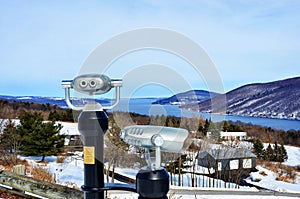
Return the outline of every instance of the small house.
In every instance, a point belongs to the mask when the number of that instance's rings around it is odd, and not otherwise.
[[[61,133],[65,135],[66,135],[65,142],[65,150],[68,151],[82,151],[83,145],[81,138],[80,132],[78,130],[78,125],[77,123],[73,123],[63,122],[64,123],[60,123],[63,127],[60,132]]]
[[[210,168],[214,168],[214,169],[219,171],[226,170],[232,170],[245,169],[254,170],[256,166],[256,155],[252,153],[252,152],[245,148],[223,148],[221,149],[213,149],[199,153],[198,158],[198,165],[203,167]]]

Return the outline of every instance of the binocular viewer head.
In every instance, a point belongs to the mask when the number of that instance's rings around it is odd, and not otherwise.
[[[88,95],[99,95],[104,94],[108,92],[113,88],[117,89],[116,90],[115,102],[110,106],[102,107],[104,109],[111,109],[117,105],[120,99],[120,87],[122,87],[122,80],[118,79],[111,79],[107,76],[102,74],[85,74],[76,77],[72,80],[63,80],[62,83],[62,88],[65,89],[65,94],[66,102],[69,107],[74,110],[82,110],[85,108],[83,107],[78,107],[73,105],[70,101],[70,89],[73,89],[78,92],[81,93]]]
[[[155,150],[159,146],[161,151],[180,153],[183,149],[184,145],[189,133],[186,129],[161,126],[141,125],[136,125],[134,126],[129,126],[122,129],[120,133],[120,137],[128,144],[136,146],[147,149],[151,149]]]

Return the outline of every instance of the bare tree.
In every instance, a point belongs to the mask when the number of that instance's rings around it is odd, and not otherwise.
[[[152,116],[150,119],[150,124],[153,125],[161,126],[165,126],[167,122],[167,117],[164,115],[159,116],[161,115],[155,115],[157,116]]]
[[[204,119],[200,116],[194,116],[191,118],[185,118],[187,117],[181,118],[181,120],[180,127],[183,128],[187,129],[190,132],[196,133],[198,131],[199,127],[199,125],[202,123],[199,121],[204,121]]]
[[[107,182],[109,182],[109,173],[112,168],[112,183],[114,180],[114,171],[116,166],[118,166],[118,162],[123,161],[121,160],[125,155],[125,154],[128,150],[129,145],[125,143],[120,137],[120,131],[124,126],[128,124],[128,121],[123,113],[117,113],[114,115],[115,116],[110,118],[109,123],[109,128],[106,134],[105,139],[105,158],[107,162],[107,166],[106,171]],[[117,123],[115,119],[119,120],[118,121],[118,125]],[[122,124],[122,127],[118,126]]]
[[[14,115],[12,110],[7,106],[8,102],[4,101],[0,101],[0,161],[7,165],[15,165],[17,162],[17,153],[21,144],[21,138],[18,134],[16,130],[16,124],[10,119],[8,118],[13,118]]]
[[[110,116],[109,121],[110,121],[113,128],[118,127],[119,129],[123,129],[125,127],[130,125],[134,125],[136,124],[128,114],[129,113],[121,112],[114,112],[113,115]]]
[[[193,141],[190,146],[188,150],[190,152],[191,162],[191,183],[192,187],[197,187],[197,181],[196,177],[198,160],[199,153],[201,152],[209,149],[209,143],[206,139],[202,139],[202,140],[194,138]]]

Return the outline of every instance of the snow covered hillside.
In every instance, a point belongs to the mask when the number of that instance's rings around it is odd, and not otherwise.
[[[51,172],[55,177],[57,183],[67,186],[79,189],[84,182],[83,177],[84,176],[83,169],[84,164],[83,163],[82,153],[78,152],[73,155],[66,158],[63,163],[57,163],[57,156],[48,156],[45,160],[48,164],[39,163],[40,157],[21,157],[21,159],[27,160],[29,164],[42,167]],[[300,193],[300,173],[296,171],[296,178],[294,183],[290,183],[282,181],[277,181],[278,173],[260,166],[257,166],[258,171],[251,173],[251,177],[245,180],[249,183],[275,191],[282,192]],[[292,166],[300,165],[300,148],[291,146],[285,146],[288,156],[288,160],[282,164]],[[249,187],[244,187],[231,183],[226,183],[221,180],[215,180],[215,183],[218,184],[218,189],[225,189],[232,191],[258,191],[257,189]],[[63,128],[61,133],[70,134],[79,134],[76,123],[68,123],[62,122]],[[132,178],[134,178],[139,169],[125,168],[116,168],[116,172]],[[111,193],[112,198],[116,197],[119,198],[123,198],[126,194],[126,198],[137,198],[137,195],[133,193],[118,194],[120,193]],[[236,197],[233,195],[220,196],[212,195],[213,196],[208,195],[202,196],[200,195],[196,198],[219,198],[226,199]],[[184,181],[183,185],[185,189],[191,189],[189,184],[191,176],[188,174],[184,174],[183,177]],[[202,187],[194,188],[192,189],[209,190],[217,189],[210,186],[204,186]],[[199,177],[198,181],[206,183],[211,180],[205,176],[203,177]],[[187,195],[181,195],[183,199],[195,198],[195,196]],[[239,196],[239,198],[257,198],[257,196]],[[259,196],[260,198],[273,198],[269,196]],[[171,189],[175,190],[180,187],[172,186]],[[115,180],[116,184],[121,182]],[[287,197],[276,197],[279,198],[289,198]]]
[[[285,146],[285,147],[287,151],[288,156],[288,160],[285,162],[283,164],[291,166],[300,166],[300,148],[292,146]]]
[[[79,188],[83,183],[83,172],[82,170],[83,166],[82,159],[78,158],[71,157],[67,159],[65,163],[60,165],[52,161],[49,165],[50,171],[56,172],[56,176],[58,176],[60,181],[64,184],[72,183],[76,184]],[[263,176],[259,176],[261,179],[260,183],[256,182],[252,182],[253,184],[273,190],[289,192],[300,192],[300,173],[296,173],[296,177],[295,184],[288,183],[286,182],[276,181],[277,174],[259,166],[256,168],[259,170],[257,173],[253,173],[253,178],[257,177],[260,171],[264,171],[269,175]],[[288,160],[282,164],[289,166],[295,166],[300,165],[300,148],[291,146],[285,146],[288,156]],[[68,123],[62,122],[63,127],[62,132],[67,134],[74,133],[78,133],[77,127],[77,123]],[[130,177],[135,178],[135,174],[139,171],[131,169],[117,168],[116,171]],[[184,186],[188,186],[189,185],[188,181],[189,177],[188,175],[184,176],[186,179]],[[246,180],[250,183],[251,179]],[[75,172],[77,175],[73,176]]]

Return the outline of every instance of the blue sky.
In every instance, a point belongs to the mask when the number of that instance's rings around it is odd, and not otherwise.
[[[83,63],[89,55],[97,46],[118,34],[135,29],[149,27],[156,27],[175,31],[188,37],[199,44],[207,53],[215,65],[222,79],[225,92],[249,83],[274,81],[291,77],[300,76],[300,13],[300,1],[296,0],[277,1],[273,0],[254,0],[250,1],[238,0],[220,1],[214,0],[198,0],[193,1],[175,0],[156,1],[152,0],[128,1],[81,1],[71,0],[61,1],[55,0],[49,1],[27,0],[0,0],[0,65],[1,69],[0,88],[0,95],[64,96],[60,84],[62,79],[71,79],[77,75]],[[194,89],[207,89],[205,82],[195,74],[189,65],[175,56],[162,52],[145,50],[125,56],[112,65],[108,73],[113,78],[123,78],[126,72],[145,64],[157,63],[169,66],[183,76]],[[153,84],[140,87],[134,91],[134,96],[166,96],[173,93],[169,88]],[[175,86],[177,82],[173,80]]]

